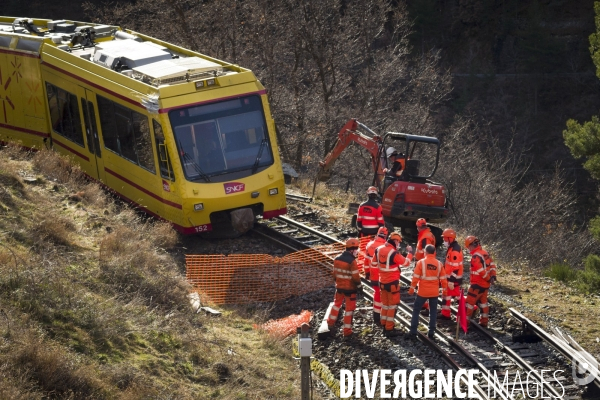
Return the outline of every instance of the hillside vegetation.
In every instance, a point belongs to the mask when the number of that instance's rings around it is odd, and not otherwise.
[[[221,317],[212,318],[192,311],[187,296],[190,288],[182,276],[183,266],[175,261],[179,245],[177,235],[167,224],[143,220],[132,210],[113,200],[96,184],[85,180],[79,169],[50,151],[26,153],[14,148],[0,149],[0,371],[0,399],[40,399],[44,398],[77,399],[202,399],[206,398],[237,399],[298,398],[299,375],[287,343],[277,342],[252,329],[252,323],[261,317],[240,309],[226,309]]]

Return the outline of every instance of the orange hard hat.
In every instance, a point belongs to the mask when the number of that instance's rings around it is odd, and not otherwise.
[[[381,237],[387,237],[388,233],[388,229],[384,226],[383,226],[379,228],[377,235]]]
[[[360,244],[360,241],[356,238],[349,238],[346,242],[346,248],[358,248]]]
[[[442,236],[444,238],[449,238],[453,240],[456,239],[456,232],[452,229],[448,228],[443,231]]]
[[[427,223],[425,219],[423,218],[419,218],[416,222],[416,226],[419,227],[423,227],[427,225]]]
[[[397,232],[393,232],[389,234],[388,240],[398,240],[400,243],[402,240],[402,239],[401,235]]]
[[[473,244],[479,244],[479,240],[477,237],[470,235],[472,236],[467,236],[465,240],[465,247],[469,248],[468,247]]]
[[[367,194],[369,195],[373,194],[377,195],[378,193],[377,188],[373,186],[370,186],[367,190]]]

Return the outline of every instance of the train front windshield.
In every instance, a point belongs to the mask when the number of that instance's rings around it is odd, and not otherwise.
[[[169,116],[172,126],[180,158],[186,178],[191,181],[218,182],[242,178],[253,174],[273,164],[273,156],[260,96],[254,95],[247,97],[170,111]]]

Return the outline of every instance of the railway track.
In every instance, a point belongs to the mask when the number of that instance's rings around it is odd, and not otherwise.
[[[520,335],[501,334],[482,327],[475,322],[471,321],[468,334],[460,333],[458,340],[455,340],[456,326],[454,322],[438,321],[434,340],[429,339],[423,332],[419,331],[418,342],[411,342],[409,346],[416,349],[418,353],[428,354],[427,350],[433,351],[450,368],[456,371],[460,369],[477,369],[480,373],[476,391],[482,399],[512,399],[525,391],[529,391],[526,398],[537,391],[546,398],[572,399],[599,398],[586,396],[590,391],[595,392],[597,388],[578,386],[571,375],[571,360],[576,359],[573,349],[555,340],[556,336],[545,331],[514,310],[509,311],[522,322],[524,327],[536,326],[534,330],[529,329],[529,344],[512,340]],[[331,230],[310,212],[303,212],[292,217],[280,217],[267,223],[258,224],[255,232],[293,251],[317,246],[342,242],[348,237],[348,232]],[[415,296],[411,296],[407,293],[412,272],[403,270],[401,293],[401,301],[395,320],[408,331]],[[420,330],[427,327],[428,319],[420,316]],[[393,346],[406,343],[401,339],[389,339]],[[384,354],[378,357],[384,360],[391,349],[380,349]],[[489,326],[495,326],[495,314],[492,310]],[[552,376],[553,371],[563,370],[558,376]],[[594,384],[600,388],[599,380],[595,379]],[[547,375],[541,376],[540,370],[545,370]],[[372,301],[371,293],[365,295]],[[425,362],[425,367],[432,368]],[[387,367],[393,369],[394,364]]]

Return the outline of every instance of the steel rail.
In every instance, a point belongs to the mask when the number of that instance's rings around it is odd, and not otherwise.
[[[289,200],[297,201],[312,202],[314,198],[310,197],[304,196],[294,194],[286,193],[286,198]]]
[[[338,239],[319,231],[304,224],[284,216],[279,216],[275,218],[288,224],[296,226],[302,229],[307,231],[316,236],[326,240],[332,243],[344,243]]]
[[[523,323],[524,323],[536,333],[541,338],[564,356],[572,361],[584,363],[591,368],[590,373],[594,374],[595,379],[593,381],[598,388],[600,388],[600,370],[585,359],[585,358],[578,354],[577,350],[573,349],[572,350],[566,347],[561,343],[554,339],[552,335],[548,333],[532,321],[526,317],[514,308],[509,308],[510,313]]]

